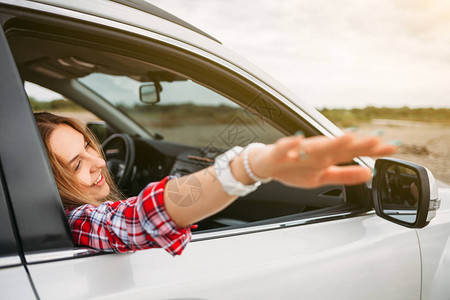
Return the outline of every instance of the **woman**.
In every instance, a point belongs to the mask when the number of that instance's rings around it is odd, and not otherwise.
[[[331,139],[321,136],[306,138],[299,136],[285,137],[270,145],[252,144],[244,148],[236,147],[217,157],[214,166],[180,178],[167,177],[159,182],[150,183],[138,196],[122,200],[120,194],[111,179],[100,147],[90,133],[77,121],[47,113],[36,113],[35,116],[65,209],[76,245],[92,247],[103,251],[125,252],[154,247],[162,247],[173,255],[180,254],[191,239],[190,225],[225,208],[240,196],[246,195],[254,190],[262,183],[274,180],[293,186],[311,188],[329,184],[350,185],[362,183],[371,179],[371,170],[361,166],[335,166],[341,163],[350,162],[355,156],[382,156],[395,152],[395,147],[384,143],[377,137],[358,139],[351,134]]]

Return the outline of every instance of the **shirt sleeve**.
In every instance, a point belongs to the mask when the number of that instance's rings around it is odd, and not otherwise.
[[[112,202],[108,201],[98,206],[87,204],[66,212],[74,241],[77,245],[89,247],[107,252],[125,252],[156,247],[161,247],[173,255],[180,255],[191,238],[191,227],[179,228],[170,218],[165,209],[163,196],[166,182],[171,178],[166,176],[162,181],[151,183],[136,197],[132,197],[122,201]]]

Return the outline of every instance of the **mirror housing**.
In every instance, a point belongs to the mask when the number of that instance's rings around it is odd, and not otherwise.
[[[162,88],[159,82],[150,82],[148,83],[142,84],[139,88],[139,97],[140,101],[146,104],[156,104],[156,103],[160,102],[160,93],[162,90]]]
[[[391,158],[380,158],[376,160],[375,169],[376,174],[373,179],[372,186],[372,193],[374,205],[377,215],[388,220],[401,225],[412,228],[422,228],[428,224],[434,217],[440,205],[440,201],[436,182],[431,172],[425,167],[403,160]]]

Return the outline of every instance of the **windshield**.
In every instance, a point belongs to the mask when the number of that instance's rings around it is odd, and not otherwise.
[[[256,133],[261,125],[256,124],[253,116],[241,107],[223,96],[190,80],[186,80],[179,77],[175,80],[157,82],[160,86],[160,101],[155,104],[147,104],[140,101],[139,90],[140,86],[150,83],[135,80],[127,76],[117,76],[100,73],[94,73],[77,80],[122,111],[148,131],[162,135],[164,139],[184,144],[203,147],[215,140],[222,141],[216,146],[225,147],[251,141],[263,137]],[[223,142],[223,131],[231,127],[238,132],[245,132],[246,135],[231,143],[229,139]],[[274,132],[265,130],[263,140],[269,142],[281,135],[278,131]]]
[[[133,79],[127,76],[117,76],[100,73],[93,73],[77,80],[91,89],[115,106],[128,108],[136,106],[147,106],[143,103],[139,100],[139,87],[145,83]],[[226,98],[204,87],[189,80],[181,80],[183,81],[159,82],[162,88],[161,95],[162,102],[157,105],[170,105],[191,103],[197,105],[213,105],[217,106],[224,105],[238,106]]]

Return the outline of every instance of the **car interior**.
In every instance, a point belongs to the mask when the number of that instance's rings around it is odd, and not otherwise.
[[[257,141],[266,143],[273,142],[279,137],[301,130],[308,136],[319,134],[313,127],[296,116],[283,105],[234,74],[227,74],[217,66],[208,71],[203,71],[208,67],[191,58],[189,63],[183,58],[172,53],[170,49],[160,49],[155,46],[144,48],[136,44],[125,44],[129,47],[101,39],[94,39],[91,35],[61,29],[18,22],[10,25],[6,33],[18,69],[23,81],[33,83],[60,94],[67,100],[94,114],[99,120],[88,121],[87,125],[103,144],[108,166],[122,191],[128,196],[135,195],[150,182],[160,180],[169,175],[178,177],[201,170],[213,164],[214,158],[240,142],[235,140],[231,143],[224,142],[224,132],[239,119],[241,128],[246,128],[255,135],[242,139],[242,143]],[[215,231],[227,228],[235,228],[321,216],[331,215],[336,212],[353,211],[366,205],[360,202],[360,195],[365,192],[363,187],[328,186],[316,189],[299,189],[286,186],[275,181],[261,186],[257,191],[239,199],[223,211],[200,222],[197,231]],[[158,95],[158,103],[135,102],[128,107],[125,99],[119,103],[107,99],[87,83],[95,73],[98,78],[127,78],[140,85],[149,84],[154,87],[156,93],[167,91],[169,84],[193,84],[205,87],[231,103],[224,105],[199,105],[195,102],[181,105],[180,111],[175,110],[178,104],[166,105],[164,94]],[[198,143],[186,143],[181,140],[167,138],[163,131],[168,128],[174,131],[186,126],[185,121],[194,129],[204,127],[216,137],[215,143],[207,138],[201,139],[201,131],[191,130]],[[251,106],[255,99],[271,106],[273,111],[283,116],[265,114],[260,105]],[[262,124],[269,129],[256,134],[256,128]],[[174,57],[180,58],[178,62],[174,62]],[[211,122],[216,122],[214,126],[210,126]],[[134,92],[139,95],[139,88]]]

